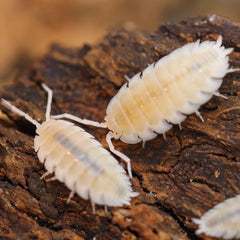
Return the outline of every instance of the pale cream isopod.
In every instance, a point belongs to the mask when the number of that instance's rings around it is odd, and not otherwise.
[[[225,239],[238,238],[240,238],[240,195],[236,195],[238,196],[225,200],[224,202],[220,203],[211,209],[206,213],[199,219],[193,219],[194,222],[199,225],[199,227],[195,234],[199,234],[204,233],[207,235],[213,237],[221,237]]]
[[[132,191],[131,184],[125,171],[115,158],[91,135],[81,128],[68,121],[62,120],[54,120],[50,114],[52,98],[52,90],[48,88],[44,83],[42,86],[48,93],[48,100],[46,112],[46,120],[41,124],[19,109],[12,105],[7,101],[3,99],[1,101],[2,105],[17,114],[24,117],[36,126],[36,135],[34,139],[34,147],[40,161],[48,171],[41,178],[53,173],[55,175],[51,180],[58,180],[65,183],[71,191],[68,199],[68,203],[75,192],[84,199],[90,199],[93,205],[93,211],[95,211],[94,204],[109,206],[121,206],[125,204],[129,205],[131,198],[138,194]]]
[[[106,113],[105,122],[101,123],[85,119],[77,118],[69,114],[65,114],[54,116],[54,118],[64,118],[71,119],[84,124],[108,128],[109,131],[106,137],[110,150],[128,163],[128,171],[131,178],[131,170],[130,159],[114,148],[111,139],[119,139],[125,143],[134,144],[143,141],[143,143],[154,138],[159,134],[165,134],[172,126],[172,124],[179,124],[190,114],[195,113],[203,120],[198,110],[202,104],[206,103],[214,95],[226,98],[219,93],[218,90],[222,83],[222,79],[227,73],[239,70],[229,68],[228,55],[233,49],[222,46],[222,38],[220,35],[217,41],[204,41],[201,44],[199,40],[193,43],[189,43],[182,47],[177,49],[154,64],[149,65],[142,73],[138,73],[130,79],[122,86],[116,95],[112,98],[107,107]]]

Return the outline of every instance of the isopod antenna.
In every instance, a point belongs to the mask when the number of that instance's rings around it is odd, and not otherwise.
[[[18,108],[14,106],[9,102],[6,100],[2,98],[1,97],[1,102],[2,106],[3,106],[16,114],[21,116],[25,118],[27,120],[33,124],[38,128],[40,125],[40,123],[39,123],[27,114]]]

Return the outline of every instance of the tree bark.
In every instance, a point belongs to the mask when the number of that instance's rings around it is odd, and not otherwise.
[[[39,177],[46,171],[32,148],[36,129],[24,119],[2,108],[13,121],[0,120],[0,239],[94,239],[165,239],[212,239],[203,234],[197,237],[194,233],[197,227],[192,221],[192,217],[199,217],[216,204],[240,193],[240,177],[239,173],[240,149],[240,72],[226,75],[219,91],[229,99],[214,97],[199,109],[206,122],[201,122],[196,115],[189,116],[182,124],[182,131],[176,126],[169,131],[165,141],[161,135],[146,143],[143,149],[141,143],[132,145],[125,144],[120,141],[114,141],[115,148],[130,157],[134,176],[132,180],[134,190],[141,194],[133,199],[130,206],[111,208],[106,214],[102,206],[97,206],[96,214],[93,214],[90,202],[86,201],[75,195],[68,205],[66,201],[70,191],[60,182],[46,182]],[[219,35],[223,35],[223,46],[235,48],[230,55],[230,67],[239,67],[240,53],[240,24],[219,16],[207,16],[187,19],[178,23],[166,23],[161,25],[157,31],[149,33],[125,28],[114,29],[95,45],[85,45],[77,50],[54,44],[43,59],[34,61],[31,67],[22,71],[11,81],[1,86],[0,94],[41,123],[45,118],[46,95],[40,84],[44,81],[54,92],[54,100],[52,106],[52,115],[67,112],[77,116],[102,122],[108,102],[126,81],[124,75],[131,77],[162,57],[184,44],[198,40],[216,40]],[[107,130],[81,126],[93,135],[107,148],[105,140]]]

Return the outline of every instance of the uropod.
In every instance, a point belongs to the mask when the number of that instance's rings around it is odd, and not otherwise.
[[[204,233],[209,236],[216,237],[223,237],[224,239],[239,238],[240,236],[240,195],[228,199],[212,208],[199,219],[193,219],[194,222],[199,225],[199,229],[195,233],[198,234]]]
[[[140,73],[136,74],[131,78],[127,78],[128,82],[123,85],[115,96],[111,100],[108,105],[106,111],[105,122],[101,123],[85,119],[80,119],[68,114],[54,116],[54,118],[68,118],[84,124],[93,125],[99,127],[104,127],[109,129],[106,139],[110,149],[114,153],[119,156],[128,163],[128,171],[131,178],[131,170],[130,159],[115,149],[112,143],[112,138],[119,139],[125,143],[134,144],[143,141],[143,143],[154,138],[159,134],[164,134],[171,128],[173,124],[179,124],[190,114],[195,113],[203,120],[198,110],[202,104],[206,103],[214,95],[224,97],[217,91],[221,85],[223,77],[228,73],[240,70],[229,68],[228,55],[233,49],[222,46],[222,38],[220,35],[217,41],[205,41],[201,43],[199,40],[193,43],[186,44],[182,47],[175,50],[155,63],[150,65]]]
[[[68,199],[68,203],[75,192],[84,199],[90,199],[95,213],[95,203],[100,205],[109,206],[121,206],[125,204],[130,204],[131,197],[137,196],[137,193],[133,192],[131,186],[129,179],[121,165],[118,162],[94,137],[81,128],[68,121],[51,119],[50,113],[52,100],[52,90],[44,84],[41,85],[48,94],[48,98],[46,112],[46,120],[41,124],[19,109],[9,103],[8,101],[1,99],[2,105],[17,114],[24,117],[30,122],[36,126],[36,135],[34,139],[34,147],[40,161],[48,171],[41,177],[43,178],[49,174],[55,175],[51,180],[58,180],[65,183],[71,191]]]

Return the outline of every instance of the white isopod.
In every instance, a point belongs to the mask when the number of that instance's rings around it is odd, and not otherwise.
[[[198,110],[202,104],[206,103],[213,95],[224,97],[217,91],[222,83],[222,79],[227,73],[239,70],[229,68],[228,55],[234,49],[222,46],[222,38],[220,35],[217,41],[204,41],[201,44],[199,40],[194,43],[190,43],[174,51],[168,55],[162,58],[155,64],[149,65],[142,73],[138,73],[130,79],[122,86],[117,94],[112,98],[107,107],[105,121],[106,122],[100,123],[89,120],[77,118],[69,114],[57,115],[53,118],[67,118],[85,124],[108,128],[110,130],[106,137],[110,150],[128,163],[128,171],[131,178],[131,170],[130,159],[118,151],[114,149],[111,139],[119,139],[126,143],[134,144],[143,141],[143,143],[154,138],[159,134],[165,134],[172,126],[172,124],[181,124],[188,114],[195,113],[203,120]]]
[[[206,213],[199,219],[193,219],[194,222],[199,225],[199,229],[195,233],[198,234],[204,233],[212,237],[223,237],[224,239],[239,238],[240,238],[240,195],[236,195],[238,196],[225,200],[224,202],[220,203],[211,209]]]
[[[65,183],[71,191],[68,199],[68,203],[75,192],[84,199],[90,199],[93,205],[93,211],[95,212],[94,203],[107,206],[121,206],[125,204],[130,204],[131,197],[137,196],[137,193],[133,192],[131,186],[129,179],[125,173],[125,171],[114,157],[91,135],[81,128],[68,121],[62,120],[54,120],[50,114],[52,98],[52,90],[48,88],[45,84],[41,85],[48,94],[48,100],[46,112],[46,120],[41,124],[22,111],[3,99],[1,101],[2,105],[15,113],[24,117],[36,126],[36,135],[34,139],[34,148],[38,155],[40,162],[44,164],[47,171],[41,178],[53,173],[56,175],[51,180],[58,180]]]

